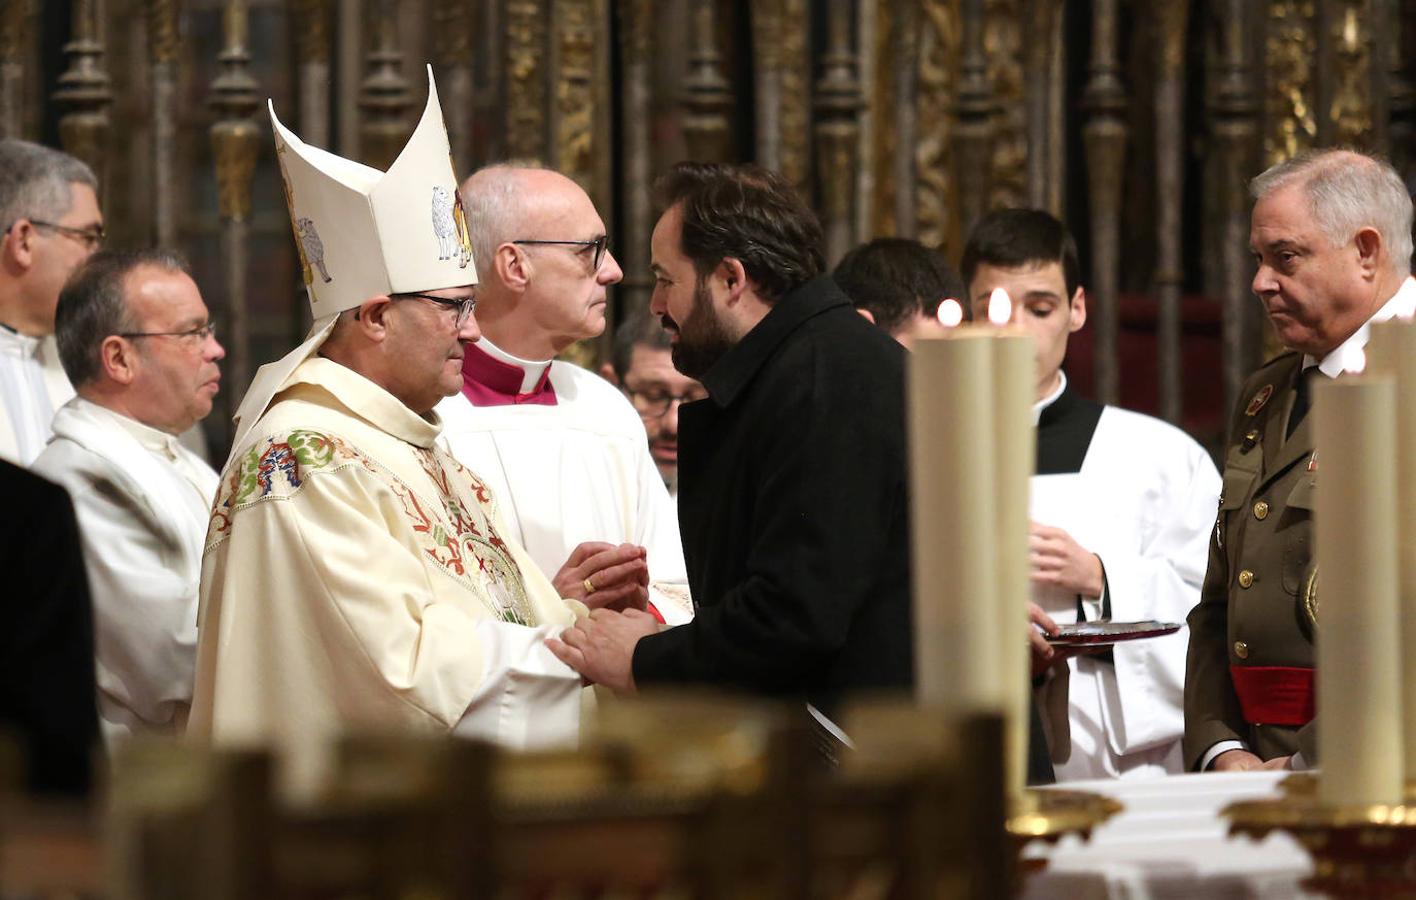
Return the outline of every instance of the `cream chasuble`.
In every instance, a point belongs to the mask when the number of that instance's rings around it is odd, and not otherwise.
[[[506,542],[495,499],[478,477],[436,447],[437,418],[423,419],[369,380],[332,361],[311,357],[292,373],[228,464],[212,512],[203,567],[196,688],[188,734],[221,742],[275,741],[287,751],[286,788],[303,796],[319,789],[330,738],[351,730],[455,732],[518,748],[573,743],[578,737],[581,679],[548,652],[543,641],[573,621],[575,614],[518,546]]]

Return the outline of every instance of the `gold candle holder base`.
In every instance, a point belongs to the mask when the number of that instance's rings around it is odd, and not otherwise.
[[[1305,888],[1337,898],[1416,898],[1416,801],[1416,785],[1408,785],[1405,805],[1326,804],[1319,799],[1316,776],[1302,772],[1280,782],[1282,797],[1233,803],[1221,812],[1230,822],[1230,834],[1241,834],[1260,840],[1276,830],[1289,833],[1307,850],[1314,865],[1314,875],[1302,883]]]
[[[1023,849],[1030,841],[1039,840],[1054,844],[1067,834],[1076,834],[1088,841],[1094,829],[1122,810],[1123,806],[1116,800],[1099,794],[1065,789],[1027,789],[1021,796],[1010,801],[1010,810],[1006,825],[1013,844],[1019,873],[1025,876],[1046,867],[1046,859],[1026,860],[1022,858]]]

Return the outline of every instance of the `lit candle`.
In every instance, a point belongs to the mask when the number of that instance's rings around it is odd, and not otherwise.
[[[1328,804],[1394,804],[1402,801],[1402,759],[1400,709],[1397,581],[1396,496],[1389,483],[1396,468],[1395,381],[1388,375],[1348,376],[1335,380],[1321,379],[1314,389],[1314,411],[1321,475],[1318,480],[1315,519],[1320,603],[1316,633],[1318,737],[1321,799]]]
[[[1026,771],[1028,691],[1026,638],[1028,490],[1035,445],[1031,412],[1035,364],[1032,337],[1011,328],[958,325],[963,313],[958,303],[947,299],[940,305],[939,320],[951,329],[945,336],[916,340],[909,366],[911,476],[917,692],[921,703],[963,711],[993,711],[1004,715],[1009,795],[1021,793]],[[995,326],[1008,322],[1010,305],[1005,294],[989,308]]]
[[[1402,707],[1403,778],[1408,783],[1416,780],[1416,653],[1409,652],[1416,644],[1416,477],[1398,465],[1391,470],[1397,482],[1397,512],[1396,529],[1399,575],[1398,614],[1400,646],[1407,651],[1400,654],[1400,690]],[[1416,322],[1392,320],[1373,325],[1367,360],[1367,371],[1374,375],[1388,375],[1396,380],[1395,447],[1416,447]]]

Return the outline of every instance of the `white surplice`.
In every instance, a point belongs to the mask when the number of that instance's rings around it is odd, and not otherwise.
[[[27,467],[41,452],[52,434],[51,423],[56,411],[75,394],[60,363],[56,341],[52,335],[41,338],[24,335],[0,323],[0,458]]]
[[[175,437],[77,396],[59,409],[53,420],[54,438],[33,464],[31,470],[64,486],[70,492],[79,524],[94,613],[99,713],[107,741],[134,733],[179,733],[191,702],[196,643],[196,617],[202,554],[210,507],[219,476]]]
[[[312,357],[293,370],[223,472],[209,527],[203,572],[196,688],[188,734],[224,742],[273,741],[286,751],[285,788],[298,796],[318,790],[327,770],[328,740],[345,731],[459,732],[516,748],[575,744],[580,722],[581,677],[550,654],[544,640],[575,620],[576,604],[563,600],[506,532],[486,484],[436,446],[438,417],[420,417],[383,389],[334,361]]]
[[[1102,408],[1087,442],[1086,423],[1069,440],[1080,464],[1075,470],[1036,475],[1031,482],[1031,516],[1038,523],[1062,528],[1103,562],[1107,597],[1083,598],[1054,589],[1035,587],[1033,599],[1060,624],[1077,621],[1079,609],[1087,620],[1098,619],[1107,608],[1113,621],[1157,620],[1182,624],[1199,597],[1221,481],[1209,455],[1183,431],[1154,418],[1109,406]],[[1188,628],[1171,635],[1115,645],[1111,661],[1083,655],[1051,669],[1038,694],[1058,780],[1161,775],[1183,770],[1179,743],[1183,730],[1183,690]],[[1061,387],[1038,407],[1040,412],[1063,397],[1065,378]],[[1048,434],[1040,437],[1039,472],[1044,469]]]
[[[554,392],[554,404],[514,403],[475,406],[461,393],[438,404],[448,446],[457,459],[487,481],[500,501],[507,526],[548,578],[553,577],[578,545],[589,540],[645,546],[650,576],[650,599],[670,626],[690,620],[692,612],[676,508],[649,451],[646,432],[637,412],[618,389],[594,373],[565,362],[528,362],[504,353],[483,338],[466,352],[482,351],[502,364],[523,369],[522,391],[530,391],[545,378]]]

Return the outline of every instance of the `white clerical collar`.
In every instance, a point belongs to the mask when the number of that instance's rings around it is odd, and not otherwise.
[[[519,358],[499,348],[484,335],[476,342],[476,346],[492,357],[500,361],[520,368],[523,373],[522,383],[520,389],[520,393],[530,393],[536,388],[546,370],[551,364],[552,360],[538,361],[531,361]]]
[[[13,355],[23,358],[33,358],[37,354],[43,339],[24,334],[3,323],[0,323],[0,349]]]
[[[1059,370],[1058,375],[1059,379],[1057,387],[1043,399],[1034,404],[1033,411],[1033,420],[1035,426],[1039,422],[1041,413],[1059,399],[1066,389],[1067,385],[1067,379],[1064,372]]]
[[[144,449],[172,460],[179,459],[181,446],[176,436],[145,424],[129,416],[81,397],[76,397],[74,402],[90,415],[105,419],[119,426],[136,440]]]
[[[1408,277],[1403,282],[1397,292],[1350,337],[1320,360],[1309,354],[1304,354],[1303,365],[1304,370],[1316,365],[1324,375],[1333,378],[1350,369],[1362,369],[1355,358],[1365,347],[1369,340],[1371,324],[1386,321],[1393,318],[1411,319],[1416,313],[1416,278]]]

